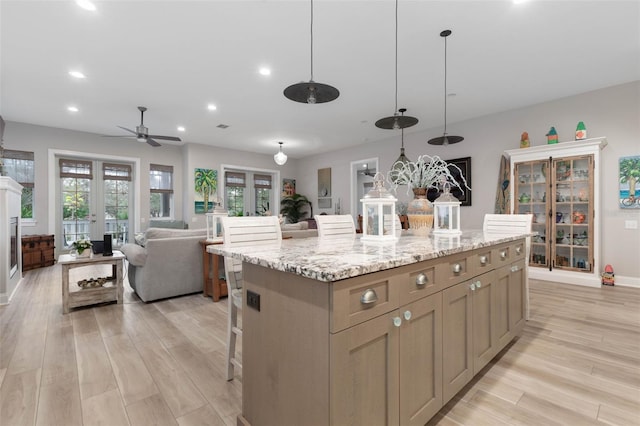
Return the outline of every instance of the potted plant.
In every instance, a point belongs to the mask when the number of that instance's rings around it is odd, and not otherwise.
[[[415,198],[409,204],[407,210],[409,225],[417,234],[428,234],[433,224],[433,206],[426,196],[428,189],[433,188],[437,189],[446,182],[462,190],[459,182],[455,179],[451,172],[450,167],[458,169],[462,182],[466,188],[470,189],[462,172],[455,164],[449,164],[438,156],[421,155],[416,162],[399,162],[394,163],[388,175],[388,179],[394,191],[401,185],[407,185],[407,193],[412,190]]]
[[[72,245],[73,249],[77,252],[77,256],[80,257],[86,257],[90,256],[92,244],[90,240],[85,239],[81,239],[72,243]]]
[[[281,208],[280,213],[284,215],[288,223],[296,223],[298,222],[307,215],[307,211],[302,211],[303,208],[308,205],[312,210],[311,203],[306,196],[297,193],[283,198],[282,197],[281,204]]]

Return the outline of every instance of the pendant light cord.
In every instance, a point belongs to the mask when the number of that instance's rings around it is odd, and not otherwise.
[[[394,115],[397,114],[398,106],[397,108],[398,101],[397,103],[398,95],[398,0],[396,0],[395,5],[395,104]]]
[[[448,36],[444,36],[445,41],[445,45],[444,66],[444,136],[446,136],[447,124],[447,40]]]
[[[310,81],[313,81],[313,0],[311,0],[311,10],[310,14],[311,18],[310,31],[311,47],[310,52],[311,58],[310,63],[311,61],[311,77]]]

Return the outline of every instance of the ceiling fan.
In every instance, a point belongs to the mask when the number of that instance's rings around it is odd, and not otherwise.
[[[135,137],[137,141],[141,142],[145,142],[154,147],[161,146],[155,139],[167,140],[180,142],[182,140],[180,138],[171,136],[153,135],[149,135],[148,128],[144,126],[143,122],[144,116],[144,112],[148,109],[143,106],[138,106],[138,109],[141,113],[141,120],[140,125],[136,126],[136,131],[120,126],[116,126],[135,135],[133,136],[124,135],[122,136],[118,135],[114,136],[105,136],[108,137],[120,137],[131,138]]]
[[[376,170],[374,169],[369,169],[367,164],[366,162],[363,169],[359,171],[359,173],[365,176],[375,177]]]

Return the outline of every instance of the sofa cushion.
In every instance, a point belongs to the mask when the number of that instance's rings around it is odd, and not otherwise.
[[[182,220],[170,220],[151,219],[149,222],[149,228],[160,228],[181,229],[187,229],[188,225]]]
[[[144,266],[147,256],[147,252],[145,248],[136,244],[127,243],[121,246],[120,250],[126,257],[129,262],[130,263],[136,266]]]

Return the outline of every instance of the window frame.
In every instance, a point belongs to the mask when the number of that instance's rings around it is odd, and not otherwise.
[[[21,198],[21,224],[31,224],[35,225],[36,221],[35,188],[35,172],[36,168],[35,163],[35,154],[31,151],[27,151],[7,149],[3,149],[3,165],[5,174],[13,179],[17,182],[24,188],[29,188],[31,201],[30,203],[31,213],[31,217],[22,217],[22,209],[24,205],[24,198],[26,195],[24,189]],[[5,160],[14,160],[31,161],[31,176],[29,176],[32,182],[21,181],[18,176],[14,177],[7,172]]]
[[[175,209],[174,200],[174,192],[173,185],[175,180],[174,177],[174,168],[170,165],[163,165],[151,163],[149,167],[149,217],[155,220],[174,220],[174,213]],[[167,216],[153,216],[151,210],[153,194],[158,194],[163,197],[168,195],[169,199],[168,201],[169,215]],[[168,188],[155,188],[151,183],[155,173],[169,173],[169,183]],[[165,201],[161,199],[161,204]]]

